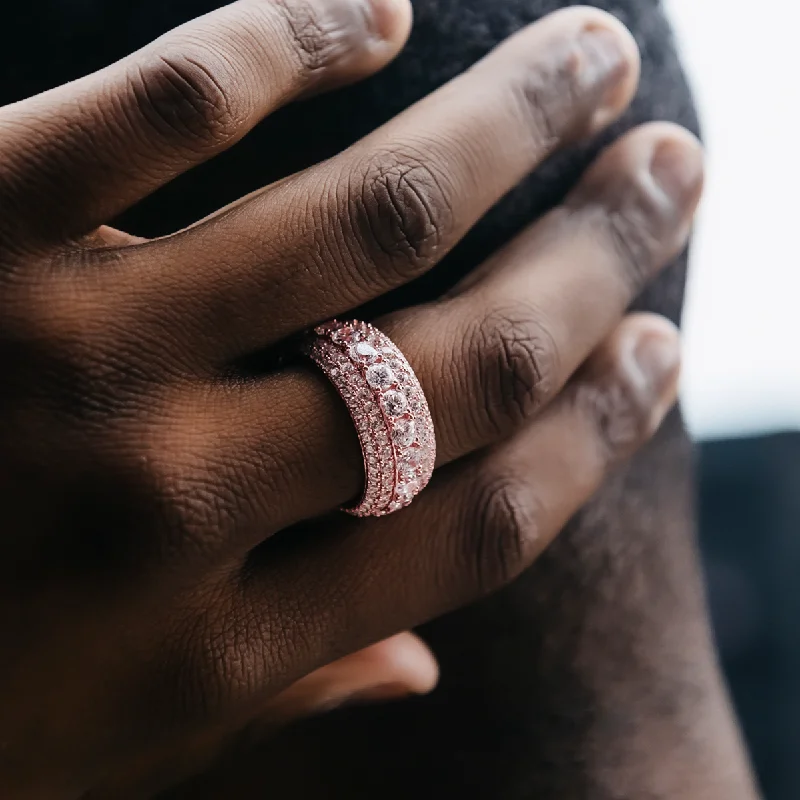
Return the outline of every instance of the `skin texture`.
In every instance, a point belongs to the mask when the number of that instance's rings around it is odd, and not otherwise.
[[[396,54],[409,28],[409,6],[380,2],[372,16],[342,0],[287,3],[243,0],[175,31],[100,73],[0,109],[0,246],[0,351],[4,376],[0,462],[5,525],[0,562],[0,631],[10,650],[0,669],[4,713],[0,781],[4,797],[35,798],[147,795],[181,775],[187,746],[202,756],[255,717],[271,726],[285,719],[299,681],[315,670],[505,585],[536,559],[613,465],[651,437],[674,400],[678,365],[676,331],[670,323],[653,315],[621,317],[645,282],[684,246],[703,180],[697,140],[675,125],[645,125],[607,149],[565,200],[438,301],[378,318],[420,373],[439,433],[439,470],[428,491],[405,513],[377,521],[320,517],[359,493],[361,479],[354,431],[335,395],[316,370],[288,359],[294,337],[320,319],[342,314],[429,271],[506,191],[567,142],[596,133],[621,113],[636,88],[638,57],[633,39],[615,19],[587,8],[562,12],[513,36],[478,65],[332,159],[276,183],[177,233],[148,241],[104,224],[173,178],[237,143],[257,121],[287,102],[366,75]]]
[[[320,664],[448,610],[506,582],[536,557],[617,459],[649,435],[675,395],[674,331],[650,317],[632,317],[569,379],[652,275],[684,243],[700,184],[697,148],[684,132],[661,125],[640,130],[610,150],[565,202],[438,305],[394,314],[379,321],[411,357],[431,397],[447,469],[411,512],[373,526],[323,522],[259,544],[270,533],[346,500],[359,489],[358,456],[350,427],[320,376],[261,355],[310,322],[361,304],[427,271],[505,191],[557,146],[596,132],[623,108],[635,84],[633,48],[608,19],[583,16],[590,30],[613,31],[623,56],[614,56],[606,35],[575,47],[576,32],[552,44],[541,28],[508,44],[490,63],[344,157],[283,183],[177,236],[149,243],[107,228],[91,232],[150,190],[235,142],[271,106],[368,73],[399,47],[404,23],[396,19],[393,44],[377,43],[353,60],[344,35],[321,47],[314,37],[339,29],[324,16],[260,18],[250,2],[244,38],[219,37],[240,24],[229,18],[126,65],[108,78],[3,111],[5,267],[10,278],[3,333],[10,381],[4,442],[20,442],[3,455],[10,474],[26,475],[4,487],[13,529],[28,537],[10,545],[5,590],[22,617],[7,620],[6,639],[16,643],[7,673],[14,740],[4,749],[6,792],[17,796],[143,796],[174,776],[162,771],[171,733],[206,757],[277,691]],[[594,697],[626,707],[636,671],[614,688],[602,668],[579,665],[598,649],[579,635],[590,609],[609,624],[610,602],[574,602],[555,625],[519,583],[509,604],[493,599],[483,619],[453,618],[426,632],[451,677],[465,669],[467,693],[513,674],[515,705],[530,720],[545,681],[509,669],[512,663],[536,663],[525,632],[570,630],[549,661],[558,687],[578,675],[547,728],[528,730],[476,775],[463,768],[464,754],[497,750],[497,727],[482,725],[489,742],[480,746],[476,724],[507,717],[502,696],[466,726],[457,709],[474,709],[448,680],[431,701],[447,703],[432,726],[425,706],[402,710],[372,742],[375,770],[348,767],[342,751],[319,791],[402,795],[420,779],[408,766],[410,730],[432,771],[431,795],[521,796],[530,787],[577,797],[585,785],[632,793],[653,770],[634,774],[624,766],[636,754],[623,732],[652,735],[653,752],[673,754],[675,712],[661,731],[637,717],[615,735],[616,750],[592,723],[605,718]],[[702,741],[734,767],[729,783],[673,786],[657,780],[652,792],[747,790],[708,649],[698,592],[690,592],[685,617],[698,620],[691,644],[695,685],[721,723]],[[287,751],[277,750],[268,788],[293,796],[314,792],[314,775],[292,768],[292,752],[337,759],[337,749],[311,728]],[[77,476],[30,524],[31,498],[65,482],[52,460]],[[142,205],[137,233],[168,232],[179,220]],[[500,669],[485,662],[491,635],[504,620],[511,631]],[[575,574],[552,562],[547,574],[580,588],[583,582],[574,543],[568,550]],[[562,738],[557,718],[574,704],[591,710]],[[404,764],[403,779],[386,788],[381,756]],[[308,236],[352,219],[344,240]],[[416,298],[454,282],[448,266]],[[471,258],[507,236],[508,227],[484,239]],[[208,196],[180,204],[189,222]],[[684,581],[693,561],[688,549],[675,562]],[[254,28],[271,41],[268,59],[255,44]],[[354,718],[346,730],[358,744],[365,721]],[[46,588],[69,598],[55,614]],[[283,175],[300,166],[284,148]],[[57,695],[49,652],[59,652]],[[318,148],[337,148],[337,136],[319,137]],[[322,155],[297,143],[301,161]],[[531,770],[534,751],[551,767]],[[408,302],[393,294],[383,310]],[[515,432],[506,444],[480,449]]]
[[[205,796],[221,797],[236,777],[251,788],[260,786],[260,775],[283,776],[281,798],[315,797],[614,798],[752,798],[756,795],[719,673],[709,633],[694,538],[691,448],[678,413],[672,415],[655,441],[613,477],[529,572],[492,598],[426,626],[421,632],[441,662],[442,678],[434,695],[411,703],[347,711],[300,726],[246,758],[228,757]],[[465,68],[499,37],[559,5],[555,2],[417,2],[417,29],[406,52],[383,75],[347,93],[346,119],[356,129],[444,77]],[[697,121],[666,22],[655,2],[602,2],[631,27],[642,50],[642,79],[634,104],[607,136],[654,118],[672,119],[697,131]],[[434,294],[470,265],[470,259],[494,247],[524,220],[550,207],[570,187],[598,144],[568,151],[504,200],[438,274],[411,291]],[[686,264],[685,253],[640,296],[636,305],[679,319]],[[303,131],[306,120],[331,111],[319,105],[284,121],[285,130]]]

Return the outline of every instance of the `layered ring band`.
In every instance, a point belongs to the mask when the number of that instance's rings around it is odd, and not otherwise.
[[[436,454],[435,436],[430,411],[418,379],[398,347],[384,334],[369,323],[354,321],[345,323],[334,320],[317,327],[307,341],[305,351],[329,379],[343,399],[352,418],[360,441],[364,464],[365,483],[363,493],[356,504],[343,510],[356,516],[383,516],[406,507],[428,483],[433,471]]]

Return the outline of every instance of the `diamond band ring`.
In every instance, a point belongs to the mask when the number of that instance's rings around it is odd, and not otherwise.
[[[434,467],[436,449],[433,425],[428,405],[417,377],[396,345],[384,334],[368,323],[332,321],[316,328],[304,351],[324,372],[343,399],[353,420],[359,437],[364,461],[365,483],[363,494],[355,506],[342,509],[355,516],[383,516],[407,506],[429,481]]]

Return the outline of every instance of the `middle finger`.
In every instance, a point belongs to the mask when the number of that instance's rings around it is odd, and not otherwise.
[[[611,16],[592,9],[572,9],[555,14],[515,35],[474,67],[334,159],[271,186],[190,229],[138,248],[133,266],[123,277],[137,302],[120,286],[114,287],[122,307],[145,308],[154,321],[174,319],[176,297],[192,324],[185,326],[192,351],[202,358],[230,359],[264,347],[320,321],[356,307],[421,274],[439,261],[506,192],[563,143],[602,128],[627,106],[637,83],[638,53],[629,32]],[[175,267],[160,267],[154,298],[152,274],[153,263]]]

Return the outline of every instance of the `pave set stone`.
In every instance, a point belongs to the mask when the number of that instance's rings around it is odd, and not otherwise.
[[[329,378],[345,402],[355,424],[364,457],[365,487],[358,504],[345,510],[357,516],[381,516],[398,510],[409,504],[429,481],[435,461],[435,440],[431,416],[418,379],[400,351],[383,333],[367,323],[333,321],[315,329],[306,351]]]

